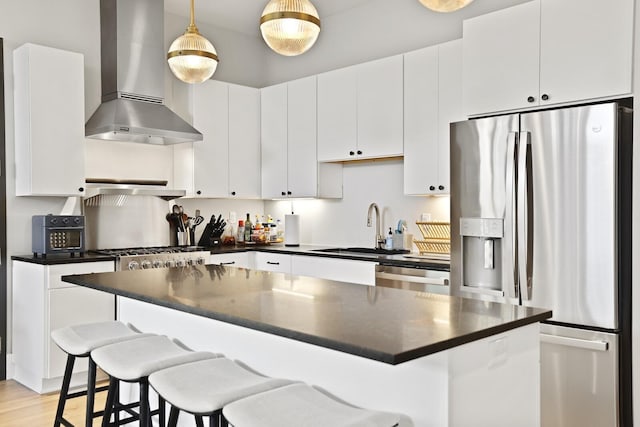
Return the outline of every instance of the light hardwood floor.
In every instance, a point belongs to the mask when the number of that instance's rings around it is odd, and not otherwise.
[[[53,426],[58,400],[58,393],[40,395],[12,380],[0,381],[0,427],[38,427]],[[78,427],[84,424],[85,397],[68,400],[65,409],[65,418]],[[106,396],[106,392],[96,394],[96,408],[103,407]],[[102,418],[95,418],[93,426],[99,426]]]

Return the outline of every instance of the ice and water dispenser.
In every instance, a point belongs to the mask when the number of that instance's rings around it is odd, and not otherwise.
[[[479,288],[485,290],[502,291],[502,255],[504,248],[504,221],[500,218],[460,218],[460,232],[462,259],[462,287]]]

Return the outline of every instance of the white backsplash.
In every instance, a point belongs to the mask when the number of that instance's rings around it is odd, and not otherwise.
[[[284,220],[284,215],[291,212],[291,207],[301,218],[301,230],[300,243],[308,244],[373,247],[375,236],[374,227],[370,228],[366,227],[367,211],[370,203],[375,202],[379,206],[384,234],[388,233],[389,227],[395,228],[400,219],[406,220],[409,231],[419,240],[421,235],[415,223],[420,218],[422,213],[430,213],[432,221],[449,221],[449,196],[430,197],[408,196],[403,195],[403,162],[399,160],[360,163],[345,164],[343,174],[343,198],[334,200],[265,201],[265,212],[275,218]]]

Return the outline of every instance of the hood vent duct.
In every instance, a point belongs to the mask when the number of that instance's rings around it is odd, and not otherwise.
[[[100,0],[102,96],[102,103],[85,125],[85,137],[98,139],[160,144],[172,144],[197,141],[202,141],[202,134],[164,105],[164,79],[166,68],[164,41],[164,0]]]

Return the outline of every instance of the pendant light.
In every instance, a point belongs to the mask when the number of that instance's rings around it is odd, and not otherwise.
[[[277,53],[286,56],[295,56],[303,53],[313,46],[317,39],[320,31],[320,20],[316,9],[309,0],[270,0],[263,11],[260,21],[260,28],[263,38],[268,46]]]
[[[434,11],[441,12],[452,12],[461,9],[469,4],[474,0],[419,0],[422,5]]]
[[[190,23],[184,34],[176,39],[171,45],[167,55],[167,59],[170,69],[177,78],[187,83],[200,83],[205,81],[211,77],[217,68],[218,62],[218,58],[217,53],[213,45],[204,37],[199,32],[195,24],[194,13],[194,0],[191,0],[190,19]]]

